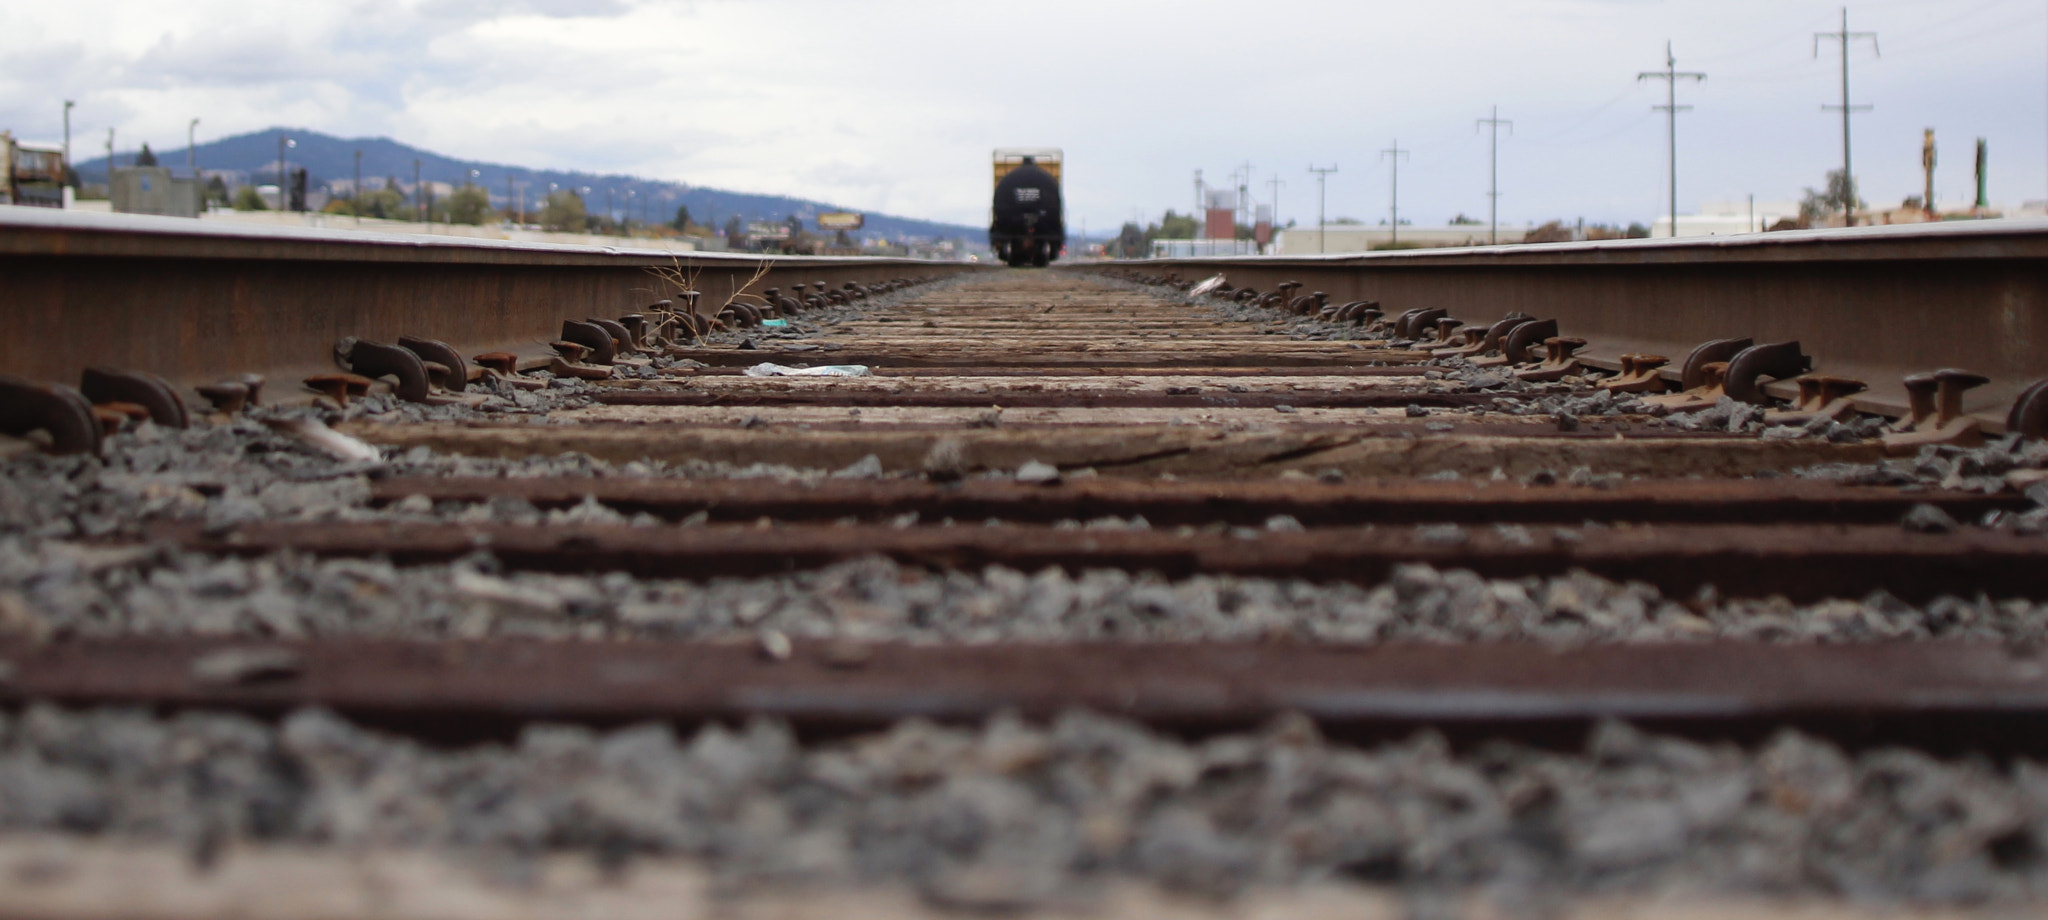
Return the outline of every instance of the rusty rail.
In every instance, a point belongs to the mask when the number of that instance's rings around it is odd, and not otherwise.
[[[1286,711],[1303,712],[1340,737],[1401,735],[1427,725],[1461,739],[1572,740],[1600,719],[1625,719],[1660,730],[1755,737],[1789,725],[1859,744],[1915,743],[1935,750],[2034,753],[2048,748],[2048,665],[2037,654],[1988,643],[1942,642],[1848,646],[1778,646],[1747,643],[1611,646],[1565,650],[1515,644],[1451,646],[1401,644],[1361,647],[1231,643],[1100,643],[949,646],[797,640],[786,660],[771,659],[746,643],[330,640],[284,643],[125,639],[0,646],[16,675],[0,688],[0,703],[40,699],[76,705],[121,704],[235,709],[269,715],[312,704],[358,720],[448,742],[507,736],[534,719],[612,725],[637,721],[735,721],[770,715],[817,734],[872,729],[909,716],[970,722],[1007,710],[1040,717],[1081,706],[1191,733],[1247,728]],[[243,682],[222,682],[203,661],[225,649],[260,650],[273,665]]]
[[[464,354],[544,343],[556,337],[561,321],[634,312],[672,293],[652,272],[669,268],[695,276],[698,290],[721,300],[766,264],[770,271],[752,290],[820,279],[869,283],[911,274],[934,276],[977,270],[974,265],[899,259],[743,256],[524,243],[434,236],[362,233],[304,228],[231,226],[174,218],[9,207],[0,211],[0,293],[12,324],[0,343],[0,372],[41,380],[74,381],[85,366],[104,365],[151,372],[180,382],[203,383],[224,372],[254,372],[289,380],[330,369],[326,356],[341,336],[391,342],[405,335],[448,341]]]
[[[1327,293],[1332,301],[1378,300],[1391,317],[1413,307],[1441,308],[1468,322],[1490,322],[1513,310],[1557,320],[1562,334],[1588,340],[1579,356],[1613,369],[1623,353],[1652,353],[1680,359],[1701,342],[1733,336],[1753,337],[1757,342],[1799,340],[1823,372],[1860,378],[1872,385],[1857,401],[1863,410],[1903,415],[1907,403],[1901,380],[1906,374],[1956,366],[1992,377],[1992,383],[1970,393],[1966,406],[1995,431],[2020,389],[2048,374],[2048,220],[2002,220],[1963,223],[1756,234],[1684,240],[1633,240],[1302,257],[1228,257],[1062,266],[1063,271],[1137,270],[1198,280],[1222,272],[1232,284],[1271,290],[1284,280]]]
[[[749,523],[763,517],[785,522],[828,521],[853,516],[874,521],[913,513],[929,523],[949,518],[976,524],[990,517],[1019,524],[1140,515],[1155,526],[1206,525],[1217,522],[1255,526],[1281,514],[1310,526],[1439,523],[1577,524],[1585,522],[1894,524],[1916,504],[1931,504],[1960,520],[1976,520],[1991,512],[2024,510],[2028,503],[2022,495],[1891,489],[1804,480],[1626,482],[1603,487],[1480,482],[1136,481],[1105,478],[1038,485],[990,479],[943,483],[907,480],[830,480],[806,484],[776,481],[592,478],[513,479],[462,477],[392,477],[371,483],[373,499],[389,504],[416,495],[435,501],[479,502],[515,496],[543,508],[567,508],[589,497],[625,514],[645,512],[673,521],[702,511],[713,521]]]
[[[956,570],[1001,565],[1020,570],[1118,568],[1181,577],[1204,574],[1378,582],[1404,561],[1470,569],[1489,577],[1551,576],[1577,567],[1612,579],[1646,581],[1675,596],[1715,584],[1752,596],[1779,594],[1800,601],[1862,596],[1879,587],[1914,601],[1947,594],[2048,598],[2048,540],[1986,530],[1909,534],[1895,525],[1668,525],[1571,529],[1478,527],[1451,531],[1413,527],[1322,528],[1295,532],[1069,531],[1038,527],[914,527],[794,524],[767,528],[726,525],[668,528],[584,524],[547,526],[422,523],[255,523],[221,530],[186,524],[161,525],[151,535],[206,552],[258,554],[287,550],[323,555],[386,556],[402,563],[442,562],[485,549],[514,568],[563,572],[621,571],[644,577],[707,578],[770,575],[878,554],[909,564]]]

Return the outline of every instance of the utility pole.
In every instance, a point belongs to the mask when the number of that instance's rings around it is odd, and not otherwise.
[[[1279,189],[1285,184],[1276,173],[1269,180],[1268,184],[1271,191],[1271,223],[1272,229],[1270,238],[1274,247],[1273,251],[1277,253],[1278,249],[1277,245],[1278,235],[1280,231],[1280,214],[1278,206]]]
[[[1499,128],[1506,126],[1513,134],[1513,122],[1499,119],[1497,105],[1492,108],[1492,115],[1488,118],[1478,120],[1475,130],[1479,127],[1487,127],[1491,128],[1490,157],[1490,190],[1488,195],[1490,204],[1489,235],[1490,245],[1498,245],[1497,226],[1498,181],[1497,160],[1497,141]]]
[[[1338,166],[1334,163],[1330,168],[1320,168],[1312,165],[1308,167],[1308,171],[1316,175],[1318,180],[1319,201],[1318,250],[1319,254],[1325,252],[1326,214],[1326,197],[1325,184],[1327,175],[1338,171]]]
[[[354,151],[353,183],[351,187],[350,208],[356,224],[360,225],[361,217],[359,203],[361,180],[361,167],[362,151],[359,149]]]
[[[296,146],[296,141],[280,133],[279,138],[278,177],[278,211],[289,211],[289,185],[287,171],[286,150]]]
[[[64,140],[63,150],[65,175],[62,183],[69,186],[74,171],[71,148],[71,127],[70,114],[75,105],[75,101],[65,100],[63,104],[63,118]]]
[[[1671,237],[1678,236],[1676,180],[1676,147],[1675,120],[1678,113],[1689,110],[1692,106],[1678,106],[1675,101],[1675,87],[1680,80],[1704,81],[1706,74],[1697,72],[1677,72],[1671,43],[1667,41],[1667,70],[1660,72],[1644,72],[1639,74],[1638,80],[1661,79],[1667,82],[1667,104],[1652,109],[1667,112],[1667,137],[1669,164],[1669,202],[1671,222]]]
[[[1235,224],[1251,225],[1254,221],[1254,215],[1249,197],[1249,185],[1252,180],[1252,164],[1248,161],[1243,161],[1240,165],[1237,188],[1238,195]]]
[[[1390,245],[1398,244],[1398,165],[1402,158],[1407,156],[1409,152],[1400,148],[1396,139],[1387,150],[1380,151],[1382,158],[1390,160],[1392,165],[1390,208],[1391,236]]]
[[[1924,130],[1923,145],[1923,168],[1925,176],[1925,186],[1922,198],[1923,210],[1929,219],[1936,219],[1938,212],[1934,202],[1934,175],[1937,158],[1936,154],[1935,133],[1932,127]]]
[[[188,125],[188,170],[192,171],[196,179],[196,126],[200,123],[200,119],[195,117],[191,119]]]
[[[1978,138],[1976,144],[1975,174],[1976,184],[1976,196],[1974,207],[1979,214],[1989,208],[1988,193],[1988,141],[1984,138]]]
[[[1203,171],[1197,168],[1194,172],[1194,182],[1195,202],[1193,214],[1199,216],[1205,211]]]
[[[108,137],[106,145],[107,151],[107,169],[108,191],[111,196],[111,174],[114,167],[114,155],[116,131],[111,126],[108,130]]]
[[[1841,54],[1841,85],[1842,101],[1839,106],[1822,105],[1823,111],[1840,111],[1842,116],[1843,154],[1842,179],[1847,200],[1843,202],[1845,210],[1845,226],[1855,226],[1854,214],[1857,197],[1851,169],[1851,115],[1856,112],[1872,110],[1870,105],[1852,105],[1850,99],[1849,65],[1851,45],[1857,39],[1870,39],[1874,52],[1880,55],[1876,32],[1852,32],[1848,30],[1847,10],[1845,6],[1842,11],[1842,27],[1838,32],[1816,33],[1814,39],[1814,56],[1818,57],[1820,40],[1831,39],[1839,42]]]
[[[421,182],[421,160],[416,158],[414,163],[415,171],[415,181],[414,196],[416,213],[419,221],[423,223],[427,221],[427,215],[424,206],[423,192],[424,188]]]

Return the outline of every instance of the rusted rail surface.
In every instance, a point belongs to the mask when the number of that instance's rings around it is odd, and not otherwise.
[[[626,514],[645,512],[673,521],[704,511],[710,520],[750,523],[764,517],[783,522],[828,521],[851,516],[874,521],[914,513],[926,521],[1045,523],[1138,515],[1154,526],[1228,524],[1258,527],[1277,514],[1310,526],[1439,523],[1578,524],[1587,521],[1653,523],[1796,523],[1891,524],[1917,504],[1933,504],[1959,520],[1976,520],[1991,512],[2023,510],[2028,501],[2020,495],[1878,488],[1805,480],[1626,482],[1603,487],[1480,482],[1134,481],[1106,478],[1038,485],[990,479],[947,483],[898,480],[828,480],[812,483],[753,480],[659,480],[562,477],[539,479],[393,477],[370,484],[376,501],[395,502],[417,495],[436,502],[480,502],[514,496],[544,508],[565,508],[590,498]]]
[[[1966,406],[1996,428],[2019,390],[2048,374],[2048,220],[2003,221],[1755,234],[1700,239],[1613,241],[1316,257],[1232,257],[1064,266],[1059,270],[1085,272],[1121,268],[1200,279],[1222,272],[1233,284],[1267,290],[1290,279],[1340,302],[1367,298],[1390,305],[1440,307],[1469,322],[1492,321],[1513,310],[1558,320],[1565,333],[1589,340],[1583,356],[1613,368],[1620,353],[1644,352],[1680,358],[1701,341],[1747,335],[1759,342],[1799,340],[1827,372],[1861,378],[1872,386],[1858,401],[1867,409],[1901,415],[1906,405],[1902,376],[1942,367],[1963,367],[1991,377],[1993,382],[1971,393]]]
[[[689,723],[773,716],[811,732],[834,733],[881,727],[908,716],[973,722],[1007,710],[1041,718],[1079,706],[1192,733],[1244,729],[1288,711],[1305,713],[1341,737],[1387,737],[1430,726],[1467,740],[1504,737],[1553,742],[1578,736],[1601,719],[1624,719],[1670,731],[1756,736],[1791,725],[1859,744],[1914,743],[1944,751],[2040,752],[2048,741],[2048,660],[1996,644],[1957,642],[1844,646],[1785,646],[1721,643],[1556,649],[1520,644],[1337,646],[1225,643],[1152,644],[1106,643],[951,646],[796,640],[787,659],[768,658],[751,643],[456,641],[437,643],[355,640],[265,643],[132,639],[0,647],[17,669],[0,700],[235,709],[270,715],[314,704],[362,721],[449,742],[507,736],[534,719],[608,725],[650,720]],[[228,648],[263,651],[277,666],[244,683],[209,681],[203,660]]]
[[[343,335],[389,342],[408,335],[448,341],[465,354],[498,349],[527,350],[556,337],[561,321],[634,312],[676,291],[655,273],[667,269],[693,276],[698,289],[719,300],[744,286],[763,265],[769,270],[751,290],[820,278],[871,283],[910,274],[945,275],[976,270],[967,264],[885,259],[738,256],[532,244],[424,235],[395,235],[280,227],[225,227],[177,218],[0,208],[0,292],[9,305],[10,333],[0,340],[0,371],[34,379],[72,381],[86,366],[109,365],[197,384],[227,372],[256,372],[287,380],[330,369],[324,356]]]
[[[205,552],[263,554],[287,550],[321,555],[384,556],[403,563],[444,562],[485,550],[514,568],[563,572],[625,572],[639,576],[705,579],[724,576],[759,576],[820,567],[872,554],[940,570],[975,570],[995,564],[1018,570],[1116,568],[1180,577],[1209,574],[1377,583],[1403,562],[1470,569],[1491,578],[1554,575],[1578,568],[1612,579],[1648,582],[1675,596],[1712,584],[1748,596],[1781,595],[1800,601],[1862,596],[1880,588],[1914,601],[1956,593],[2048,599],[2048,540],[1976,529],[1948,534],[1910,534],[1888,525],[1650,525],[1615,528],[1323,528],[1298,532],[1072,531],[1038,527],[817,525],[649,528],[626,525],[487,525],[378,523],[252,523],[228,529],[173,526],[156,529],[155,535]]]

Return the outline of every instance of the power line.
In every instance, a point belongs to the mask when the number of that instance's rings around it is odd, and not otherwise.
[[[1398,166],[1402,158],[1408,156],[1409,152],[1398,147],[1398,140],[1390,142],[1390,148],[1380,151],[1382,158],[1392,162],[1390,205],[1391,231],[1390,246],[1398,243]]]
[[[1697,72],[1677,72],[1671,43],[1667,40],[1667,70],[1660,72],[1644,72],[1639,74],[1638,80],[1661,79],[1667,82],[1667,104],[1652,109],[1667,112],[1668,153],[1669,157],[1669,202],[1671,221],[1671,237],[1677,237],[1676,152],[1676,137],[1675,130],[1676,116],[1679,112],[1690,110],[1691,106],[1678,106],[1675,101],[1675,88],[1680,80],[1704,81],[1706,74]]]
[[[1505,125],[1513,134],[1513,122],[1499,119],[1497,105],[1492,108],[1491,117],[1478,120],[1475,130],[1479,127],[1487,127],[1491,129],[1490,157],[1489,226],[1489,245],[1497,245],[1497,207],[1498,199],[1497,140],[1499,128]]]
[[[1845,226],[1855,226],[1856,193],[1851,164],[1851,116],[1858,111],[1869,111],[1873,107],[1868,105],[1856,106],[1850,103],[1850,57],[1851,45],[1856,39],[1868,38],[1872,43],[1874,53],[1878,53],[1877,32],[1852,32],[1848,30],[1847,10],[1844,6],[1841,15],[1841,30],[1831,33],[1816,33],[1814,37],[1814,56],[1818,58],[1819,42],[1823,39],[1834,39],[1840,44],[1841,58],[1841,85],[1842,101],[1839,106],[1823,105],[1823,111],[1840,111],[1842,116],[1843,154],[1842,178],[1844,193]]]

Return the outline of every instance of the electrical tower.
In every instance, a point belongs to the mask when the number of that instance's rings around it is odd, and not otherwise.
[[[1338,172],[1338,166],[1334,163],[1331,167],[1321,168],[1311,165],[1307,170],[1316,175],[1318,180],[1319,204],[1318,239],[1318,254],[1326,252],[1325,242],[1326,224],[1326,199],[1325,184],[1327,174]]]
[[[1513,122],[1499,119],[1497,105],[1492,108],[1492,113],[1489,118],[1479,119],[1475,128],[1486,127],[1491,128],[1490,155],[1489,227],[1489,245],[1497,245],[1497,205],[1499,196],[1498,187],[1497,152],[1498,131],[1503,125],[1513,134]]]
[[[1408,156],[1409,151],[1399,148],[1397,140],[1391,142],[1390,148],[1380,151],[1382,158],[1390,160],[1392,165],[1390,204],[1391,233],[1390,246],[1398,243],[1398,167],[1402,158]]]
[[[1692,106],[1678,106],[1675,101],[1675,88],[1680,80],[1702,81],[1707,77],[1705,73],[1677,71],[1671,43],[1667,41],[1667,70],[1659,72],[1644,72],[1639,74],[1638,80],[1661,79],[1667,82],[1667,104],[1652,109],[1667,112],[1667,137],[1669,164],[1669,201],[1672,237],[1677,237],[1676,152],[1675,120],[1678,112],[1690,110]]]
[[[1851,168],[1851,115],[1857,112],[1872,110],[1871,105],[1852,105],[1850,99],[1850,52],[1853,41],[1866,38],[1871,41],[1874,53],[1881,55],[1878,49],[1877,32],[1852,32],[1848,30],[1847,11],[1845,6],[1842,11],[1842,27],[1838,32],[1816,33],[1814,37],[1814,56],[1818,58],[1820,41],[1827,39],[1838,41],[1841,53],[1841,102],[1840,106],[1822,105],[1822,111],[1840,111],[1842,116],[1843,159],[1842,176],[1846,199],[1843,203],[1845,211],[1845,226],[1855,226],[1856,191]]]

